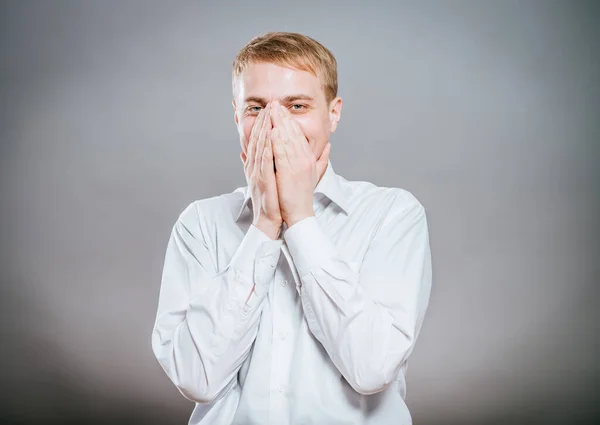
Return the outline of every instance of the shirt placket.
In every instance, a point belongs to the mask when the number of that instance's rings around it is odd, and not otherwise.
[[[290,361],[293,353],[290,352],[290,343],[292,335],[292,324],[287,309],[289,295],[291,281],[285,259],[281,256],[275,274],[274,281],[270,290],[272,294],[272,324],[271,347],[270,400],[270,424],[288,425],[289,417],[288,413],[289,409],[289,390],[288,385]]]
[[[270,290],[272,298],[272,320],[270,394],[270,424],[287,425],[289,421],[289,406],[291,390],[289,379],[294,357],[294,344],[297,330],[303,317],[301,302],[296,288],[301,285],[300,277],[288,249],[284,243],[274,278],[275,280]],[[315,216],[321,217],[324,209],[317,199],[314,206]],[[282,238],[288,226],[284,223],[282,227]]]

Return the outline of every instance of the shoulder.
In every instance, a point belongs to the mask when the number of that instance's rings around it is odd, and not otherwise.
[[[391,204],[391,211],[396,218],[420,217],[425,215],[425,208],[413,193],[407,190],[400,188],[386,188],[390,193],[389,197],[393,196],[393,200]]]
[[[240,187],[229,193],[219,195],[196,200],[188,204],[178,216],[176,223],[184,226],[190,229],[194,229],[216,223],[224,223],[228,221],[234,222],[238,212],[242,205],[244,199],[245,187]]]
[[[375,209],[381,212],[381,217],[384,222],[393,219],[397,220],[403,218],[415,217],[421,215],[425,216],[425,208],[418,198],[411,192],[405,189],[398,187],[391,187],[379,186],[373,183],[365,181],[352,181],[344,180],[343,185],[350,196],[349,202],[357,213],[362,213]]]

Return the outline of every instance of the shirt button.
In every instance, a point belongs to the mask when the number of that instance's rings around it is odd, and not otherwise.
[[[282,280],[281,282],[281,286],[285,287],[286,285],[287,287],[288,281],[286,280]]]
[[[283,341],[287,336],[287,332],[280,332],[280,337]]]
[[[283,385],[281,385],[278,387],[278,391],[281,393],[284,393],[285,391],[285,389]]]

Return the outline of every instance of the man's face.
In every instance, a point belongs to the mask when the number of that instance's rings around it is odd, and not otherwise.
[[[259,112],[270,102],[277,100],[283,107],[287,108],[302,130],[314,155],[318,159],[327,143],[330,135],[336,129],[341,113],[342,102],[339,97],[328,103],[320,79],[308,72],[283,67],[269,63],[257,63],[248,65],[238,79],[237,90],[233,102],[235,114],[235,121],[239,132],[242,151],[245,156],[253,126]]]

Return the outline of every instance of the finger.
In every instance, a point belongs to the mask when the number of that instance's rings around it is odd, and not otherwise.
[[[291,134],[298,136],[304,136],[304,134],[300,127],[298,123],[294,118],[294,117],[291,113],[287,108],[282,108],[282,110],[284,117],[288,119],[287,120],[289,127],[288,127]]]
[[[283,127],[283,124],[281,116],[279,112],[280,105],[278,101],[273,101],[271,107],[270,114],[272,121],[273,127]]]
[[[299,125],[291,113],[288,109],[282,107],[281,110],[284,125],[286,126],[286,130],[290,138],[290,149],[297,155],[313,155],[309,148],[306,137],[305,136]]]
[[[254,122],[252,130],[250,135],[249,142],[247,148],[247,158],[248,160],[246,166],[249,170],[252,170],[254,166],[255,155],[257,138],[261,128],[261,125],[265,115],[264,110],[262,110],[257,117],[256,121]]]
[[[278,133],[281,141],[284,145],[289,144],[292,134],[288,133],[287,124],[284,119],[284,116],[282,112],[283,106],[278,102],[274,102],[271,115],[273,120],[273,126],[279,129]]]
[[[277,153],[275,143],[277,142],[279,148],[284,149],[287,158],[287,154],[291,154],[291,148],[288,146],[289,142],[289,136],[286,130],[285,124],[284,124],[280,109],[282,106],[278,102],[274,102],[272,106],[271,115],[273,121],[273,125],[274,129],[277,129],[277,138],[274,138],[275,134],[272,134],[273,149],[275,156]]]
[[[292,120],[291,115],[287,109],[283,105],[279,104],[278,107],[278,112],[281,119],[281,124],[285,132],[283,136],[283,140],[288,150],[297,151],[297,139],[295,135],[295,131],[292,125],[291,120]]]
[[[282,123],[288,135],[291,139],[295,135],[295,131],[293,127],[291,122],[292,120],[291,114],[289,112],[287,108],[280,104],[278,108],[278,111],[282,120]]]
[[[273,164],[273,160],[274,160],[273,156],[272,145],[272,130],[268,129],[266,133],[265,139],[265,143],[263,153],[261,160],[261,173],[264,175],[269,176],[274,173]]]
[[[289,117],[289,121],[292,128],[293,134],[295,135],[295,139],[299,142],[297,147],[301,149],[305,154],[312,154],[312,153],[309,147],[308,141],[305,135],[297,121],[293,117],[289,111],[286,111]]]
[[[285,169],[289,169],[289,163],[287,153],[285,148],[281,139],[281,133],[279,127],[274,127],[271,133],[271,143],[276,166],[278,170]]]
[[[262,157],[265,145],[265,137],[269,128],[270,124],[270,120],[266,118],[268,118],[270,105],[268,105],[264,110],[263,118],[260,130],[257,140],[256,145],[255,162],[260,170],[261,165]]]
[[[301,148],[299,148],[297,139],[295,135],[289,119],[285,112],[285,108],[279,103],[276,114],[279,120],[279,133],[282,147],[285,150],[287,163],[290,169],[297,163],[299,158],[303,155]]]

